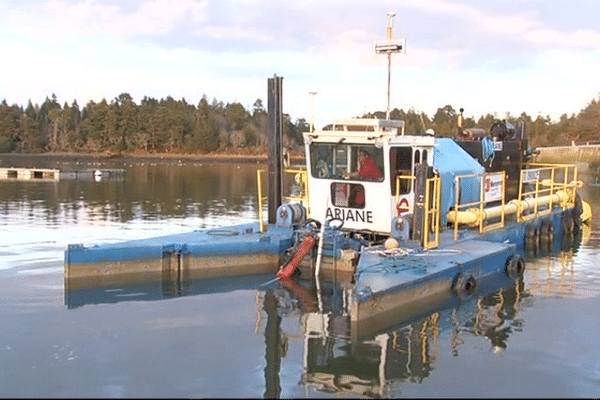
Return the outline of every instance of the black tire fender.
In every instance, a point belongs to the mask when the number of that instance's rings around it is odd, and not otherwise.
[[[507,275],[511,278],[516,279],[522,276],[524,272],[525,268],[525,261],[521,256],[517,254],[513,254],[507,258],[505,265],[505,271]]]
[[[525,230],[525,236],[524,234],[525,243],[528,244],[537,245],[539,241],[539,235],[537,226],[533,223],[530,223],[526,225]]]
[[[577,232],[581,227],[582,222],[581,219],[581,215],[583,212],[583,206],[582,202],[581,197],[578,192],[577,194],[576,192],[575,201],[575,206],[572,212],[573,216],[574,226]]]
[[[459,273],[454,279],[452,288],[457,294],[463,298],[469,297],[471,295],[476,291],[477,283],[475,279],[472,275]]]
[[[575,230],[575,223],[573,213],[574,212],[570,209],[564,211],[562,216],[563,234],[573,234]]]
[[[545,242],[548,243],[552,243],[554,236],[553,229],[553,225],[551,220],[546,219],[541,222],[541,225],[539,231],[540,240]]]

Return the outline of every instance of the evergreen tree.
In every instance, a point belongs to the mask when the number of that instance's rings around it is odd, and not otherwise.
[[[237,102],[225,104],[215,99],[210,104],[205,94],[196,106],[189,104],[184,99],[177,101],[170,97],[158,100],[144,97],[139,107],[128,93],[123,93],[109,103],[104,98],[98,103],[91,101],[81,110],[75,100],[70,106],[67,102],[61,107],[55,94],[48,98],[39,106],[29,101],[25,109],[17,105],[9,106],[6,100],[0,103],[0,152],[34,152],[83,151],[101,152],[106,151],[183,152],[204,153],[222,149],[235,149],[244,147],[253,152],[266,152],[268,144],[267,125],[268,116],[261,99],[255,101],[250,112]],[[577,114],[563,114],[557,122],[540,115],[534,120],[524,112],[518,117],[508,114],[505,119],[517,127],[522,120],[531,146],[564,145],[598,140],[600,133],[600,98],[593,100]],[[432,127],[437,136],[456,136],[457,113],[449,104],[438,109],[432,120],[424,113],[410,109],[406,112],[396,108],[390,112],[390,118],[404,120],[406,133],[421,133]],[[304,118],[297,118],[294,123],[290,115],[283,114],[284,145],[291,149],[297,149],[303,142],[302,133],[310,129]],[[478,118],[465,117],[464,128],[477,127],[489,132],[491,127],[498,119],[489,113]],[[363,117],[385,119],[386,113],[382,111],[365,113]]]
[[[61,111],[60,104],[58,103],[56,95],[53,93],[50,100],[47,96],[38,113],[38,120],[42,132],[43,140],[45,144],[44,150],[51,151],[56,151],[59,147],[58,141],[59,139],[59,130]]]
[[[16,142],[19,135],[19,123],[20,109],[17,105],[9,106],[5,99],[0,105],[0,153],[5,153],[12,152],[16,147]]]
[[[36,109],[32,103],[30,99],[26,108],[20,119],[21,131],[22,131],[21,138],[19,145],[19,150],[24,153],[37,152],[42,151],[46,144],[44,138],[39,120],[37,107]]]
[[[144,97],[139,107],[138,118],[138,129],[132,144],[133,148],[142,149],[147,152],[156,150],[157,146],[154,139],[159,137],[157,132],[159,115],[158,114],[158,101],[153,98]]]
[[[433,128],[437,136],[450,137],[456,136],[457,128],[457,114],[451,105],[446,105],[445,107],[439,108],[433,118]]]
[[[64,122],[68,132],[67,136],[67,140],[69,145],[68,148],[74,150],[81,148],[84,142],[82,135],[81,122],[82,115],[76,100],[74,100],[69,108],[69,110],[64,117]]]
[[[593,140],[596,141],[600,138],[600,96],[598,100],[594,99],[589,103],[587,107],[580,112],[577,118],[577,134],[570,139],[577,142],[584,142]]]
[[[119,151],[123,151],[129,149],[134,149],[136,144],[136,136],[139,130],[138,121],[138,117],[139,111],[131,96],[127,93],[121,93],[115,100],[116,109],[118,114],[117,130],[116,133],[119,139],[116,145]]]

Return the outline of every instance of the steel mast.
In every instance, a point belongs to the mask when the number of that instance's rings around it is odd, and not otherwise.
[[[395,40],[393,37],[393,19],[397,14],[394,12],[387,12],[388,20],[388,26],[386,30],[386,40],[382,41],[376,41],[374,44],[374,49],[377,54],[387,54],[388,58],[388,70],[387,93],[387,104],[386,119],[390,120],[390,97],[391,75],[391,57],[392,53],[405,53],[405,44],[406,40],[404,38]]]

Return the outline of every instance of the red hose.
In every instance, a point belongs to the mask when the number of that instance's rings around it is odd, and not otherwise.
[[[315,244],[316,240],[314,236],[309,234],[305,236],[305,237],[298,247],[297,251],[289,262],[277,272],[277,278],[290,278],[302,260]]]

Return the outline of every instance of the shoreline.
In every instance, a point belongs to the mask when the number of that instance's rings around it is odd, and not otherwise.
[[[86,163],[97,162],[142,163],[150,162],[157,163],[169,163],[176,162],[180,164],[195,164],[199,162],[205,163],[226,164],[267,164],[268,159],[266,154],[249,155],[245,154],[204,154],[200,155],[186,154],[120,154],[90,153],[43,153],[33,154],[11,153],[0,153],[0,164],[5,164],[5,161],[15,161],[36,160],[48,162],[82,162]],[[300,156],[292,156],[292,164],[304,163],[304,157]]]

